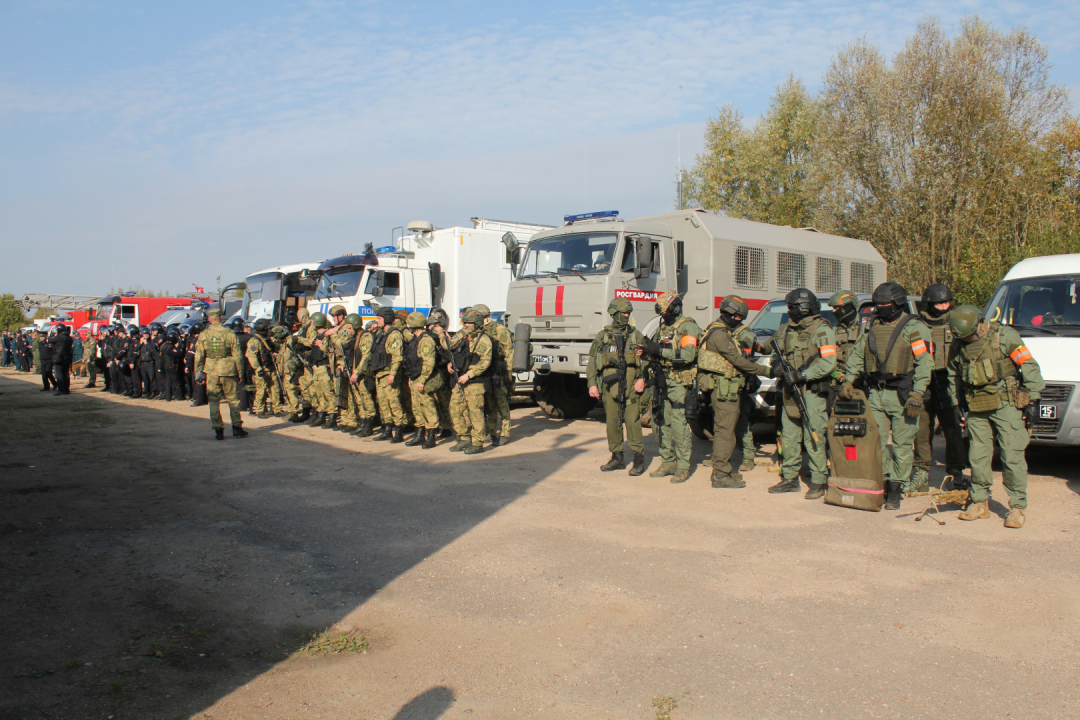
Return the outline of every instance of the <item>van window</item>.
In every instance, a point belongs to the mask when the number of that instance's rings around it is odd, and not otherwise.
[[[986,316],[989,320],[1020,327],[1036,327],[1053,334],[1056,329],[1080,328],[1080,275],[1020,279],[1002,284],[987,307]]]
[[[555,236],[531,242],[519,275],[520,278],[566,274],[605,274],[610,271],[614,260],[617,238],[616,233],[585,233]]]
[[[400,296],[400,274],[396,272],[383,271],[384,283],[383,296]],[[368,277],[368,280],[365,286],[365,294],[371,295],[377,286],[378,272],[373,269]]]
[[[748,327],[758,335],[774,335],[782,324],[788,322],[788,310],[786,302],[779,300],[770,302],[753,318]],[[820,315],[835,327],[837,321],[831,307],[824,301],[820,301]]]
[[[351,297],[355,295],[359,287],[364,272],[365,266],[345,266],[326,271],[321,278],[315,293],[315,299],[322,299],[332,297]]]
[[[777,276],[778,290],[783,291],[793,290],[797,288],[803,288],[807,286],[806,275],[806,256],[801,254],[782,251],[778,253]]]
[[[816,261],[815,274],[816,278],[815,291],[818,295],[831,295],[841,291],[841,274],[842,268],[840,260],[831,258],[817,257]]]
[[[625,245],[621,267],[621,271],[625,273],[633,273],[636,267],[636,256],[635,243],[628,240]],[[659,242],[652,242],[653,250],[653,262],[651,267],[650,274],[657,275],[660,273],[660,247]]]
[[[131,305],[121,304],[120,307],[120,318],[133,320],[136,316],[136,305]]]
[[[850,262],[850,272],[851,276],[850,291],[856,294],[868,294],[872,293],[875,287],[874,280],[874,268],[872,264],[856,262]]]
[[[734,251],[734,261],[733,284],[736,288],[755,289],[766,289],[766,275],[765,271],[766,259],[766,251],[761,248],[746,246],[735,246]]]

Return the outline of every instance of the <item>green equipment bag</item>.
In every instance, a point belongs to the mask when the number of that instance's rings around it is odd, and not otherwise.
[[[834,404],[827,431],[827,441],[832,468],[832,472],[824,499],[827,504],[876,512],[881,510],[884,504],[884,482],[879,430],[869,410],[866,395],[857,390],[855,399],[847,400],[838,398]]]

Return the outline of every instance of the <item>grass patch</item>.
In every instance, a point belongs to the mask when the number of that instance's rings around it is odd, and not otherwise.
[[[297,654],[312,655],[343,654],[365,654],[370,647],[365,637],[355,630],[347,631],[338,631],[328,630],[321,633],[313,634],[310,640],[301,647]]]
[[[652,707],[656,710],[655,720],[671,720],[671,713],[678,707],[678,700],[671,696],[655,696],[652,700]]]

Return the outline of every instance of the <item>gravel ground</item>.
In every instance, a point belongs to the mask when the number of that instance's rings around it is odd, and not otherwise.
[[[1076,535],[1080,525],[1080,452],[1032,448],[1028,525],[1020,531],[1003,528],[1005,493],[997,482],[992,519],[962,524],[953,505],[942,512],[947,524],[913,520],[926,502],[909,498],[899,512],[863,513],[803,500],[801,494],[769,496],[771,439],[767,435],[745,490],[711,490],[703,467],[685,485],[598,471],[607,454],[600,414],[574,422],[551,422],[534,406],[515,407],[513,443],[475,457],[371,442],[274,420],[244,419],[252,437],[215,443],[203,407],[124,399],[81,388],[66,399],[38,391],[34,379],[5,369],[0,376],[0,557],[0,610],[8,643],[0,664],[0,720],[51,718],[597,718],[662,718],[659,698],[675,701],[670,718],[1080,718],[1080,560]],[[316,654],[304,643],[324,630],[367,640],[364,652]],[[695,440],[696,460],[708,453],[707,444]]]

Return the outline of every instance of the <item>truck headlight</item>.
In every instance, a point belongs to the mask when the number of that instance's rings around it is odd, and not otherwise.
[[[589,360],[589,354],[579,354],[579,365],[583,367],[587,367]]]

